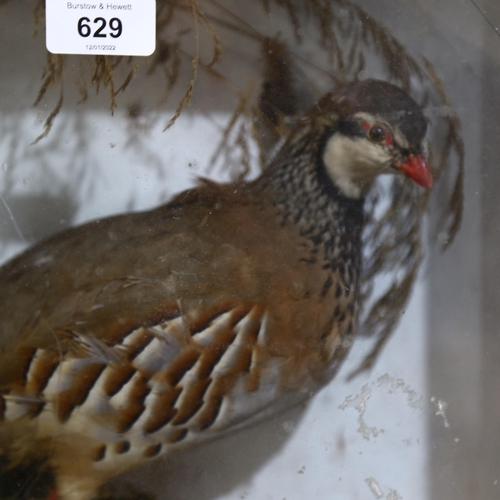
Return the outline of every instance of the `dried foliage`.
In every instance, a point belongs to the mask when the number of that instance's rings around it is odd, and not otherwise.
[[[193,0],[157,0],[157,51],[145,64],[143,58],[91,56],[80,57],[80,70],[74,83],[82,101],[89,100],[89,87],[98,93],[102,87],[109,91],[109,105],[112,113],[119,104],[117,98],[140,74],[142,91],[147,93],[148,77],[162,74],[164,81],[163,94],[157,96],[158,106],[163,106],[175,92],[178,99],[174,113],[165,128],[171,127],[196,94],[195,87],[206,81],[215,81],[224,90],[233,109],[212,159],[213,166],[232,169],[236,176],[245,174],[259,154],[261,165],[268,164],[295,121],[321,94],[345,82],[372,77],[388,80],[406,89],[423,107],[431,123],[428,150],[434,177],[451,187],[447,196],[440,200],[442,215],[438,238],[445,248],[459,229],[462,210],[463,159],[464,154],[459,121],[446,96],[443,85],[429,61],[414,58],[384,27],[349,0],[263,0],[259,3],[207,0],[203,3]],[[422,223],[429,196],[404,178],[396,177],[388,184],[378,183],[366,202],[367,222],[364,234],[365,247],[359,332],[373,341],[372,349],[358,371],[370,368],[394,329],[407,302],[422,259]],[[36,105],[44,100],[50,88],[59,86],[60,98],[45,123],[44,131],[37,140],[47,136],[63,103],[63,80],[69,56],[49,55]],[[254,69],[244,82],[233,77],[234,67],[224,63],[227,56],[239,66],[250,65]],[[35,17],[38,26],[43,16],[43,0],[36,0]],[[270,28],[266,20],[270,16],[281,21]],[[375,295],[375,283],[382,283],[383,293]]]

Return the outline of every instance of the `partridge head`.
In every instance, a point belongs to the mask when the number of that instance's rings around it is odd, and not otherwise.
[[[313,112],[325,118],[325,110],[332,109],[330,117],[334,117],[333,133],[327,134],[323,157],[324,166],[332,179],[345,195],[352,197],[359,197],[367,191],[377,175],[401,171],[420,185],[427,188],[432,187],[432,177],[423,157],[422,144],[427,128],[427,122],[417,104],[400,89],[381,81],[366,80],[345,86],[342,91],[328,94],[320,100]]]
[[[72,229],[41,243],[6,264],[0,272],[0,450],[15,464],[45,456],[54,472],[58,497],[62,500],[87,500],[95,497],[103,483],[122,472],[186,446],[193,445],[256,422],[300,402],[334,376],[349,349],[355,330],[363,221],[363,198],[377,175],[399,173],[428,188],[433,182],[421,151],[427,123],[416,103],[403,90],[382,81],[368,80],[347,85],[323,97],[297,126],[263,174],[253,182],[220,185],[206,181],[153,211],[109,218]]]

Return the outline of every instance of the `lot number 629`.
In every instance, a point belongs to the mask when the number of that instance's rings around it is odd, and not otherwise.
[[[109,20],[109,28],[106,30],[108,26],[107,19],[100,17],[98,17],[93,20],[95,30],[92,36],[95,38],[106,38],[108,33],[113,38],[117,38],[121,36],[123,27],[120,19],[115,17]],[[92,29],[90,25],[90,19],[86,17],[83,17],[79,19],[77,27],[79,35],[85,38],[89,37],[92,33]],[[110,30],[109,33],[104,32]]]

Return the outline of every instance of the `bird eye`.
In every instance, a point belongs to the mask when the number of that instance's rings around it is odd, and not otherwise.
[[[368,132],[369,139],[373,142],[378,143],[380,143],[386,140],[388,134],[383,126],[376,124],[371,127]]]

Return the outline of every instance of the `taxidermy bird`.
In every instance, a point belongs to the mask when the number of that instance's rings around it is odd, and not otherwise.
[[[378,174],[403,174],[427,189],[433,184],[430,170],[424,161],[422,145],[428,124],[416,102],[399,88],[383,81],[368,80],[349,84],[324,96],[298,124],[264,174],[254,181],[223,185],[206,181],[152,211],[102,219],[64,232],[39,244],[6,264],[0,271],[0,448],[13,464],[45,455],[56,476],[57,497],[61,500],[85,500],[95,498],[101,485],[116,475],[171,452],[239,429],[301,402],[334,376],[352,344],[356,319],[364,198]]]

